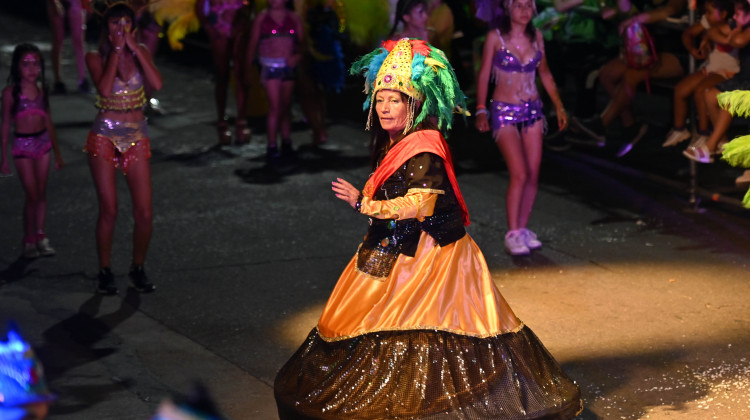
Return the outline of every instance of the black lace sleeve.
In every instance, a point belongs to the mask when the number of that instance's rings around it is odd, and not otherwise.
[[[409,160],[406,165],[406,183],[408,192],[418,191],[425,192],[430,192],[440,194],[444,194],[446,190],[446,185],[447,179],[443,159],[432,153],[424,152],[416,155]]]

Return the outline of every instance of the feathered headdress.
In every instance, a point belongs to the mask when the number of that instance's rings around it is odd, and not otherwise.
[[[30,345],[19,334],[16,327],[12,325],[7,334],[7,342],[0,341],[0,407],[15,407],[35,402],[52,401],[57,397],[48,390],[45,380],[42,366]],[[4,418],[1,412],[0,417]]]
[[[740,136],[725,144],[722,150],[722,159],[735,166],[750,168],[750,134],[748,135]],[[720,107],[726,110],[735,116],[747,117],[750,116],[750,91],[742,90],[734,90],[720,93],[717,98]],[[750,189],[743,198],[743,204],[745,208],[750,208]]]
[[[404,38],[397,41],[385,41],[380,47],[356,61],[349,70],[351,74],[363,74],[365,78],[365,92],[367,96],[362,109],[370,109],[370,117],[368,117],[368,130],[375,94],[382,89],[397,90],[422,103],[422,110],[407,127],[407,129],[422,122],[429,116],[437,117],[439,129],[450,129],[452,125],[452,115],[455,109],[463,114],[465,107],[465,95],[460,89],[456,76],[444,53],[422,40]]]

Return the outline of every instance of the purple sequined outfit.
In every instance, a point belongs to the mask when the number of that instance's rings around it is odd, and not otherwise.
[[[503,84],[507,85],[509,89],[515,89],[515,97],[533,98],[526,100],[521,100],[519,104],[492,100],[490,108],[491,116],[491,124],[493,131],[508,125],[514,125],[520,128],[529,126],[539,120],[544,120],[543,105],[536,89],[535,80],[536,70],[542,59],[542,53],[537,46],[535,55],[526,63],[522,63],[506,46],[503,38],[499,31],[498,33],[502,47],[497,51],[493,60],[493,79],[498,85]]]
[[[544,118],[541,99],[538,98],[531,101],[525,101],[520,104],[514,104],[496,101],[491,102],[491,118],[492,129],[496,130],[507,125],[515,125],[519,127],[529,126],[539,120]]]
[[[29,158],[36,159],[41,157],[50,151],[52,147],[51,138],[49,132],[46,130],[36,133],[28,134],[23,134],[15,133],[12,151],[13,158]]]
[[[36,159],[41,157],[52,148],[50,133],[45,128],[41,131],[33,133],[14,133],[14,139],[11,153],[15,157]],[[23,95],[19,96],[15,120],[28,115],[37,115],[45,118],[47,114],[43,96],[40,92],[34,99],[30,99]]]

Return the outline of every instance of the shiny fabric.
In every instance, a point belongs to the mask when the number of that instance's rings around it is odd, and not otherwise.
[[[383,157],[376,170],[369,178],[362,192],[365,197],[373,197],[377,189],[405,162],[412,157],[420,153],[433,153],[442,159],[447,177],[453,190],[457,203],[462,215],[464,225],[468,226],[470,222],[468,210],[455,177],[452,159],[448,145],[440,132],[436,130],[420,130],[410,134],[401,140]]]
[[[442,247],[427,233],[422,232],[414,258],[400,254],[388,278],[383,281],[377,281],[356,269],[356,255],[350,262],[341,275],[325,307],[318,323],[320,334],[325,340],[339,340],[377,331],[420,329],[433,329],[480,337],[487,337],[519,329],[521,323],[495,287],[483,256],[478,247],[468,234],[452,244]]]
[[[540,98],[531,101],[514,104],[497,101],[491,101],[490,109],[491,113],[491,124],[493,131],[508,125],[515,125],[520,128],[529,126],[539,120],[544,119],[543,104]]]
[[[84,151],[90,156],[104,159],[111,163],[116,168],[121,168],[123,173],[127,175],[128,167],[134,162],[142,160],[146,160],[151,157],[150,142],[147,137],[141,139],[137,141],[125,151],[123,152],[116,148],[112,140],[100,134],[90,132],[87,138],[86,144]]]
[[[303,419],[458,419],[481,420],[514,419],[572,419],[582,409],[578,386],[569,379],[531,330],[525,326],[516,331],[485,338],[481,338],[430,330],[379,332],[333,342],[324,341],[315,329],[275,378],[274,391],[280,420]]]
[[[24,134],[15,133],[11,152],[13,157],[20,158],[27,158],[36,159],[41,157],[48,153],[52,147],[50,134],[46,129],[40,133]]]
[[[535,40],[532,44],[536,51],[534,55],[527,63],[523,63],[506,47],[504,39],[498,29],[497,31],[501,44],[494,57],[491,75],[493,81],[497,84],[496,93],[498,88],[502,91],[502,96],[494,97],[505,102],[516,103],[529,102],[539,97],[536,82],[536,70],[540,64],[544,54]]]
[[[28,99],[24,94],[19,95],[18,102],[16,106],[14,118],[17,119],[29,115],[47,116],[46,107],[44,101],[44,97],[40,88],[38,93],[35,99]]]
[[[141,140],[148,137],[147,127],[147,123],[145,119],[137,122],[125,122],[107,118],[102,118],[98,115],[94,121],[91,133],[104,137],[110,140],[120,153],[125,153],[131,147]]]
[[[261,81],[277,79],[284,81],[293,81],[295,78],[296,67],[291,66],[287,66],[285,57],[259,57],[258,59],[261,68],[260,75]]]
[[[119,77],[115,77],[111,94],[105,97],[97,94],[95,106],[102,111],[108,111],[125,112],[138,110],[142,110],[146,104],[147,100],[145,94],[143,78],[140,72],[135,72],[127,81],[123,81]]]

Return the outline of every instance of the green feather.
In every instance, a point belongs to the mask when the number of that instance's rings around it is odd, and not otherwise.
[[[745,117],[750,116],[750,91],[744,90],[735,90],[720,93],[717,97],[718,102],[720,107],[726,110],[735,116],[740,116]]]
[[[722,152],[722,159],[734,166],[750,168],[750,135],[746,135],[734,139],[730,142],[724,145]]]

